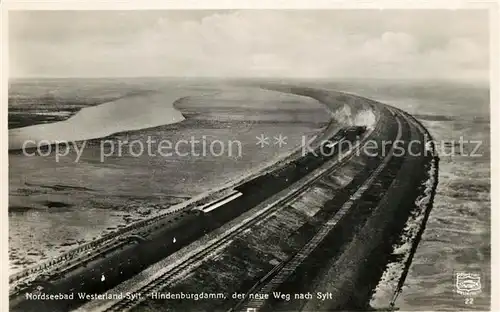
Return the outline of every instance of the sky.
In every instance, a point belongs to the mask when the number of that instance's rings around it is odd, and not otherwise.
[[[9,16],[9,77],[131,77],[150,76],[187,77],[228,77],[355,78],[419,78],[487,80],[489,75],[489,29],[488,12],[484,10],[315,10],[231,10],[213,11],[194,10],[190,11],[10,11]]]

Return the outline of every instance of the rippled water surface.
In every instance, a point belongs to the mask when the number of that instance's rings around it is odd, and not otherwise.
[[[417,116],[430,131],[436,141],[440,159],[439,182],[433,210],[430,215],[425,232],[419,245],[403,290],[396,303],[401,310],[489,310],[490,298],[490,195],[490,145],[489,90],[487,86],[482,86],[442,82],[422,82],[360,81],[323,84],[327,88],[349,91],[399,107]],[[466,306],[464,297],[455,293],[454,272],[480,272],[482,276],[482,293],[474,299],[474,303]],[[460,144],[461,137],[464,143]]]
[[[315,133],[328,119],[320,103],[305,98],[231,89],[224,94],[213,93],[214,85],[158,81],[111,82],[107,81],[92,81],[84,84],[68,81],[49,81],[44,84],[14,83],[9,110],[9,126],[21,126],[26,119],[20,118],[19,105],[27,105],[30,120],[41,120],[33,111],[45,105],[47,111],[52,111],[54,120],[61,119],[61,110],[71,115],[83,107],[100,104],[104,99],[117,101],[131,90],[159,90],[180,99],[174,106],[188,118],[184,122],[123,134],[114,138],[143,139],[148,136],[177,140],[190,136],[241,140],[245,144],[243,157],[198,158],[116,157],[100,163],[96,148],[88,148],[77,165],[70,157],[58,163],[43,157],[27,158],[17,154],[9,154],[9,221],[10,261],[13,270],[56,254],[67,247],[96,236],[105,231],[142,217],[151,211],[183,200],[254,168],[263,162],[283,154],[300,143],[301,135]],[[490,156],[489,87],[443,82],[371,81],[309,82],[303,83],[317,87],[351,92],[399,107],[417,116],[434,136],[441,156],[438,187],[432,212],[397,305],[401,310],[487,310],[489,306],[490,226]],[[483,292],[472,305],[464,305],[464,298],[454,293],[454,274],[458,271],[481,271]],[[257,148],[254,138],[262,133],[271,137],[281,133],[289,137],[286,148]],[[481,145],[477,151],[475,142],[465,143],[463,154],[455,144],[461,137],[465,141],[478,141]],[[181,98],[194,93],[197,97]],[[139,100],[136,105],[146,105]]]
[[[45,156],[27,156],[20,152],[10,151],[9,156],[9,226],[10,267],[13,272],[40,261],[54,256],[81,243],[192,197],[257,170],[265,164],[285,156],[305,140],[309,139],[327,125],[329,118],[323,105],[309,98],[250,88],[231,87],[217,84],[164,80],[51,80],[47,81],[20,81],[11,85],[9,125],[14,130],[9,133],[17,142],[35,138],[41,131],[18,127],[35,123],[54,122],[46,116],[60,116],[60,111],[69,111],[74,116],[64,121],[65,127],[52,126],[45,134],[62,139],[71,140],[75,137],[92,139],[103,129],[120,129],[124,132],[107,137],[105,141],[87,140],[80,157],[73,148],[67,155],[55,159],[55,151]],[[172,124],[172,115],[181,112],[186,119]],[[262,135],[267,138],[267,144],[260,148],[255,138]],[[276,137],[284,136],[285,144],[276,144]],[[71,133],[68,124],[74,125],[75,133]],[[163,117],[166,125],[157,126]],[[117,142],[125,142],[120,149]]]

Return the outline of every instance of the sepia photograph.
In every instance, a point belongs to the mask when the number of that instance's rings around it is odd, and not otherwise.
[[[208,311],[246,312],[297,311],[489,311],[491,307],[491,183],[490,108],[493,65],[492,44],[494,5],[452,9],[368,9],[346,8],[316,9],[180,9],[4,10],[8,95],[4,105],[8,128],[8,254],[8,307],[14,312]]]

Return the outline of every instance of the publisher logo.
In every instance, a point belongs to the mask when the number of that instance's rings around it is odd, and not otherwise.
[[[482,292],[481,277],[480,273],[460,272],[455,272],[455,284],[456,292],[461,295],[468,297],[477,296]]]

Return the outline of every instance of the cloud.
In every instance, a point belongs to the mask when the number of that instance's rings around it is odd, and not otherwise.
[[[195,12],[132,12],[98,12],[101,22],[92,13],[74,12],[41,17],[31,15],[28,21],[25,16],[14,16],[10,53],[13,74],[68,76],[228,76],[323,77],[442,78],[460,76],[487,76],[488,64],[488,29],[487,14],[480,15],[477,11],[425,12],[411,11],[394,12],[366,11],[248,11]],[[50,20],[46,26],[40,22]]]

